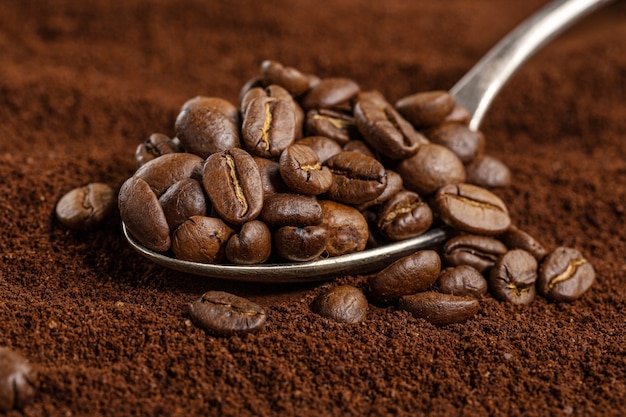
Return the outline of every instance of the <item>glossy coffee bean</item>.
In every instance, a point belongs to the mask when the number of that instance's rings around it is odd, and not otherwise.
[[[448,91],[428,91],[426,92],[421,92],[404,97],[399,100],[395,103],[395,107],[402,116],[417,128],[424,128],[434,126],[443,122],[447,115],[451,113],[455,106],[455,99]]]
[[[498,259],[508,251],[507,245],[494,238],[482,235],[464,234],[449,239],[444,245],[442,249],[442,255],[446,265],[453,266],[470,265],[481,273],[485,273],[489,271]]]
[[[370,294],[374,300],[384,303],[390,303],[395,301],[402,296],[412,294],[419,292],[426,291],[431,285],[435,283],[439,275],[441,267],[441,263],[439,255],[434,250],[423,250],[402,258],[396,261],[375,275],[371,276],[369,280]]]
[[[159,202],[161,205],[168,224],[171,231],[173,231],[181,224],[191,216],[207,214],[207,200],[201,182],[191,178],[186,178],[179,181],[167,189],[168,190],[159,197]]]
[[[506,187],[510,185],[511,181],[511,173],[508,167],[500,160],[488,155],[482,155],[477,158],[467,165],[466,166],[467,182],[479,186],[486,188]]]
[[[365,319],[368,308],[368,302],[362,291],[355,287],[348,285],[341,285],[330,289],[321,294],[313,303],[313,308],[315,312],[324,317],[343,323],[357,323],[361,322]]]
[[[316,152],[308,146],[296,143],[288,147],[280,156],[279,164],[281,177],[290,190],[297,193],[308,195],[318,195],[327,191],[331,186],[333,181],[333,177],[328,167],[322,165]]]
[[[460,265],[455,267],[449,267],[442,270],[436,284],[437,289],[441,292],[455,295],[479,297],[487,293],[488,285],[487,281],[479,271],[473,267],[468,265]]]
[[[387,178],[387,182],[385,188],[381,194],[377,197],[364,203],[357,205],[356,208],[360,211],[364,211],[371,207],[383,204],[393,196],[402,190],[403,185],[401,176],[394,171],[388,169],[386,170]]]
[[[262,88],[262,87],[250,89],[242,98],[241,103],[242,112],[245,118],[251,104],[255,99],[264,100],[270,98],[282,101],[288,104],[292,107],[294,116],[294,139],[298,139],[302,137],[305,115],[300,105],[286,89],[276,84],[272,84]],[[284,130],[284,119],[281,126]],[[256,133],[252,132],[253,136]]]
[[[115,192],[109,185],[102,183],[91,183],[85,186],[76,188],[68,192],[57,202],[55,209],[56,216],[60,223],[69,228],[74,230],[85,231],[93,230],[105,222],[114,210],[116,202],[115,197]]]
[[[200,298],[189,305],[189,313],[194,323],[199,327],[216,336],[231,336],[236,335],[241,336],[258,331],[264,327],[267,317],[263,308],[257,304],[242,297],[222,291],[209,291]]]
[[[332,182],[327,194],[328,198],[342,203],[351,204],[360,204],[378,197],[385,189],[387,182],[387,175],[384,167],[380,162],[375,159],[356,152],[346,152],[344,151],[328,159],[325,164],[329,169],[332,174]]]
[[[118,198],[118,204],[121,218],[130,233],[142,244],[147,248],[157,252],[166,252],[170,247],[171,243],[169,226],[161,205],[158,200],[156,195],[146,181],[138,177],[133,176],[126,180],[121,187]]]
[[[138,146],[135,153],[135,160],[138,167],[153,159],[157,158],[165,154],[180,152],[180,150],[173,140],[166,135],[159,133],[154,133],[143,143]]]
[[[313,197],[297,194],[283,193],[279,193],[266,198],[264,202],[264,206],[259,218],[272,227],[294,226],[304,227],[302,226],[317,225],[322,223],[323,218],[322,209],[319,202]]]
[[[318,83],[304,95],[301,101],[302,106],[305,111],[313,109],[333,109],[338,106],[351,100],[357,95],[360,90],[359,86],[355,81],[345,78],[327,78],[322,80]]]
[[[445,117],[444,122],[454,122],[458,123],[469,124],[470,120],[470,114],[466,108],[458,104],[456,104],[451,112]]]
[[[226,221],[233,224],[242,224],[256,218],[262,209],[264,196],[261,177],[258,166],[250,154],[240,148],[233,148],[220,153],[212,154],[206,161],[204,166],[203,185],[215,211]]]
[[[507,207],[499,197],[486,189],[469,184],[451,184],[438,189],[435,198],[434,207],[437,213],[445,223],[461,231],[489,235],[497,235],[507,230],[510,224],[510,219]]]
[[[401,297],[398,302],[398,308],[402,310],[407,311],[415,317],[424,319],[436,326],[443,326],[456,323],[462,323],[476,314],[480,307],[479,301],[475,297],[454,295],[431,291],[427,291]]]
[[[326,253],[330,256],[337,256],[364,250],[368,239],[368,225],[365,218],[359,211],[352,207],[329,200],[320,200],[319,204],[322,210],[323,223],[327,228],[329,236],[329,240],[325,249]]]
[[[387,200],[381,208],[379,212],[377,225],[379,231],[390,240],[397,241],[419,236],[428,230],[432,224],[433,220],[433,215],[430,206],[416,193],[409,191],[400,191]]]
[[[22,355],[7,347],[0,347],[0,412],[4,413],[14,409],[21,409],[32,401],[35,392],[34,385],[35,376],[28,362]]]
[[[466,178],[465,169],[461,160],[449,149],[443,146],[429,143],[420,146],[416,154],[409,158],[404,160],[397,165],[395,169],[402,177],[404,186],[408,189],[414,191],[423,196],[429,195],[435,192],[440,188],[449,184],[455,184],[464,182]]]
[[[520,305],[526,305],[531,303],[535,299],[536,293],[535,283],[537,279],[537,271],[538,267],[536,259],[529,253],[523,250],[517,249],[509,251],[496,262],[491,270],[489,281],[490,290],[495,297],[501,300]]]
[[[329,240],[329,234],[325,224],[301,227],[289,226],[284,226],[275,231],[273,237],[274,247],[278,255],[287,260],[299,262],[312,260],[318,258],[325,250]]]
[[[428,139],[434,143],[445,146],[454,152],[464,164],[469,163],[482,154],[485,146],[485,142],[484,135],[480,132],[472,131],[467,125],[460,123],[447,122],[438,125],[428,130],[425,134]]]
[[[353,139],[344,144],[342,148],[344,151],[351,152],[357,152],[372,158],[377,158],[374,152],[363,140]]]
[[[276,84],[284,88],[290,93],[298,97],[308,91],[309,87],[309,80],[307,76],[295,68],[287,66],[275,61],[270,60],[266,60],[261,63],[261,71],[263,80],[266,85]]]
[[[547,252],[543,245],[539,242],[536,239],[526,232],[513,225],[511,225],[504,234],[500,235],[499,238],[509,249],[522,249],[532,254],[537,261],[541,261],[545,256]]]
[[[145,163],[133,175],[146,181],[153,190],[158,197],[172,185],[182,179],[201,175],[204,161],[200,156],[189,153],[170,153]]]
[[[317,155],[320,162],[323,163],[328,159],[333,156],[343,151],[342,150],[341,146],[335,141],[327,137],[321,136],[310,136],[297,141],[296,143],[301,145],[305,145],[311,148]]]
[[[595,280],[595,271],[592,265],[583,256],[579,251],[573,248],[563,247],[559,247],[547,256],[541,264],[537,286],[540,293],[548,299],[555,301],[572,301],[579,298],[591,287]]]
[[[306,112],[305,125],[305,131],[308,136],[323,136],[333,140],[341,145],[345,144],[352,139],[360,137],[354,118],[352,114],[326,109],[313,109]]]
[[[271,251],[271,233],[268,227],[262,222],[258,220],[254,220],[244,224],[241,228],[240,232],[231,236],[227,243],[225,250],[226,259],[232,263],[246,265],[263,263],[270,257]]]
[[[220,219],[212,217],[202,216],[192,216],[179,226],[174,232],[172,236],[172,244],[171,248],[174,254],[177,258],[182,260],[203,263],[219,263],[223,261],[225,257],[224,255],[225,247],[233,232],[229,226]]]
[[[210,111],[216,111],[221,113],[229,119],[235,126],[239,126],[241,122],[239,110],[236,106],[227,100],[217,97],[197,96],[185,102],[182,107],[181,110],[201,108]]]
[[[280,174],[280,168],[278,162],[266,158],[254,157],[253,158],[258,167],[261,178],[264,197],[265,198],[277,193],[283,193],[288,192],[288,188],[284,182]]]
[[[293,104],[287,101],[270,97],[261,97],[251,100],[244,114],[244,118],[241,130],[243,146],[253,155],[272,159],[280,156],[281,152],[294,142],[296,129],[296,118]]]

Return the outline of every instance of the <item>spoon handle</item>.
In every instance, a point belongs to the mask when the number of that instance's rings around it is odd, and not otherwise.
[[[499,42],[459,81],[449,91],[455,96],[457,103],[467,108],[470,114],[470,120],[469,127],[473,130],[478,130],[481,122],[492,101],[503,86],[522,64],[537,51],[555,37],[580,19],[613,0],[557,0],[550,3],[523,22]]]

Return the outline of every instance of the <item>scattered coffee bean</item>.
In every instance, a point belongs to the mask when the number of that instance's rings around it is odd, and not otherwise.
[[[521,249],[525,250],[533,255],[537,261],[541,261],[545,256],[547,252],[545,248],[534,238],[526,232],[511,224],[506,232],[499,237],[509,249]]]
[[[173,234],[171,248],[176,257],[182,260],[203,263],[221,263],[225,258],[225,247],[233,231],[229,226],[220,219],[212,217],[202,216],[192,216],[179,226]]]
[[[324,193],[332,186],[333,178],[331,173],[328,167],[322,165],[316,152],[307,146],[297,143],[290,146],[281,154],[279,163],[281,176],[286,185],[294,192],[307,195],[318,195]]]
[[[579,251],[573,248],[563,247],[559,247],[547,256],[541,264],[537,286],[540,293],[547,298],[554,301],[572,301],[581,297],[591,286],[595,280],[595,271],[593,267],[582,255]]]
[[[268,227],[262,222],[258,220],[254,220],[243,224],[240,232],[231,236],[228,241],[225,248],[225,255],[227,260],[235,264],[249,265],[250,264],[257,264],[265,262],[271,256],[271,233]]]
[[[455,106],[455,99],[448,91],[430,91],[416,93],[402,98],[395,103],[395,107],[402,116],[410,122],[417,128],[425,128],[437,125],[444,122],[445,118],[451,113]]]
[[[432,211],[429,205],[416,193],[409,191],[400,191],[388,199],[381,208],[378,217],[378,229],[388,238],[395,241],[402,240],[418,236],[426,232],[430,227],[433,221]]]
[[[368,302],[362,291],[355,287],[348,285],[343,285],[332,288],[321,295],[314,301],[313,309],[321,316],[343,323],[357,323],[361,322],[365,319],[368,308]]]
[[[444,268],[441,273],[437,281],[437,289],[441,292],[455,295],[479,297],[487,293],[488,287],[487,281],[479,271],[473,267],[468,265],[458,265],[460,266]]]
[[[470,265],[481,273],[488,273],[498,259],[508,251],[507,246],[499,240],[487,236],[466,234],[468,235],[461,235],[450,238],[444,245],[442,250],[443,258],[446,264],[450,266]]]
[[[335,201],[348,204],[360,204],[378,197],[385,189],[387,182],[387,175],[384,167],[378,160],[356,152],[344,152],[335,155],[327,160],[325,164],[330,170],[332,177],[332,182],[327,194],[329,198]]]
[[[199,327],[217,336],[231,336],[236,335],[241,336],[258,331],[264,327],[267,317],[263,308],[257,304],[244,298],[222,291],[209,291],[200,298],[189,305],[189,309],[190,315],[194,323]]]
[[[407,311],[415,317],[424,319],[436,326],[443,326],[456,323],[460,323],[465,321],[476,314],[480,307],[479,302],[475,297],[467,296],[462,296],[431,291],[427,291],[401,297],[398,302],[398,308],[402,310]]]
[[[345,254],[362,251],[366,246],[368,238],[368,225],[365,218],[359,211],[352,207],[329,200],[320,200],[319,204],[322,210],[323,223],[328,230],[329,238],[325,251],[330,256],[339,256]]]
[[[498,299],[520,305],[526,305],[531,303],[534,299],[536,295],[535,283],[537,279],[537,271],[538,267],[536,259],[529,253],[520,249],[513,249],[504,254],[494,265],[491,271],[489,284],[492,292]]]
[[[31,402],[34,395],[34,374],[28,362],[22,355],[7,347],[0,347],[0,412],[7,412],[13,409],[20,409],[27,405]]]
[[[114,210],[116,202],[115,199],[115,192],[109,185],[102,183],[91,183],[85,186],[76,188],[70,191],[62,197],[57,203],[55,209],[56,216],[60,223],[69,228],[74,230],[87,231],[95,229],[105,222]]]
[[[511,179],[511,174],[509,168],[502,162],[494,157],[487,155],[483,155],[478,157],[466,166],[467,182],[479,186],[486,188],[506,187],[510,185]]]

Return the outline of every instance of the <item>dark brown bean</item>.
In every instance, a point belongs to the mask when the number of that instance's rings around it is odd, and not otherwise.
[[[487,281],[479,271],[470,265],[458,265],[460,266],[444,268],[441,273],[437,281],[436,287],[440,292],[445,293],[464,296],[470,296],[479,297],[487,293],[488,287]]]
[[[404,97],[399,100],[395,103],[395,107],[402,116],[417,128],[424,128],[437,125],[443,122],[446,116],[451,113],[455,106],[455,100],[453,95],[446,91],[428,91],[426,92],[421,92]]]
[[[323,223],[327,228],[329,236],[329,240],[325,249],[329,256],[337,256],[364,250],[368,239],[368,225],[366,219],[359,211],[352,207],[328,200],[320,200],[319,204],[322,210]]]
[[[244,298],[222,291],[210,291],[202,295],[202,297],[189,305],[190,316],[195,324],[210,333],[219,336],[231,336],[235,335],[242,336],[249,333],[258,331],[264,327],[267,317],[263,308],[257,304]]]
[[[380,162],[375,159],[356,152],[346,152],[344,151],[328,159],[325,164],[329,168],[332,175],[332,182],[327,194],[329,199],[348,204],[360,204],[378,197],[385,189],[387,182],[387,175],[384,167]]]
[[[60,223],[69,228],[74,230],[85,231],[93,230],[101,225],[106,221],[113,211],[116,205],[115,192],[109,185],[102,183],[90,183],[88,185],[76,188],[65,194],[57,203],[55,209],[56,216]]]
[[[166,135],[159,133],[153,133],[146,141],[138,146],[135,153],[135,160],[138,167],[151,160],[166,154],[180,152],[180,150],[174,141]]]
[[[278,193],[265,199],[264,206],[259,218],[272,227],[293,226],[304,227],[302,226],[317,225],[322,223],[323,218],[322,209],[319,202],[313,197],[303,195],[286,193]]]
[[[235,264],[257,264],[265,262],[269,257],[271,253],[271,233],[268,227],[262,222],[258,220],[254,220],[244,224],[238,234],[233,234],[228,241],[225,250],[226,259]]]
[[[280,168],[278,162],[266,158],[254,157],[253,158],[258,167],[261,178],[264,197],[265,198],[277,193],[284,193],[288,192],[288,188],[284,182],[280,174]]]
[[[456,104],[452,111],[445,117],[445,122],[456,122],[465,124],[469,124],[470,119],[470,115],[467,109],[460,105]]]
[[[191,99],[184,103],[181,110],[188,109],[197,109],[202,108],[211,111],[216,111],[221,113],[225,116],[236,126],[240,125],[241,121],[238,108],[229,101],[219,97],[214,97],[198,96]]]
[[[381,194],[377,197],[364,203],[357,205],[356,208],[360,211],[364,211],[373,206],[379,205],[384,203],[388,200],[394,195],[402,190],[403,185],[401,176],[394,171],[388,169],[386,170],[387,178],[387,182],[385,188]]]
[[[224,260],[224,252],[226,244],[234,231],[220,219],[212,217],[202,216],[192,216],[178,227],[172,236],[172,250],[177,258],[183,260],[202,263],[218,263]]]
[[[204,161],[200,156],[189,153],[170,153],[162,156],[148,162],[143,165],[135,172],[134,176],[138,177],[147,182],[157,196],[159,196],[175,183],[184,178],[188,178],[196,175],[201,174]]]
[[[486,188],[506,187],[510,185],[511,181],[511,173],[508,167],[501,161],[489,155],[482,155],[477,158],[467,165],[466,166],[467,182],[476,185]]]
[[[450,238],[444,245],[442,251],[444,260],[447,265],[452,266],[469,265],[476,269],[481,273],[487,273],[493,266],[498,259],[508,251],[507,246],[500,241],[494,238],[480,235],[465,234]]]
[[[368,302],[362,291],[355,287],[348,285],[342,285],[332,288],[321,294],[313,303],[313,309],[321,316],[343,323],[357,323],[361,322],[365,319],[368,308]]]
[[[595,271],[592,265],[583,256],[579,251],[573,248],[563,247],[559,247],[547,256],[541,264],[537,287],[540,293],[547,298],[554,301],[572,301],[579,298],[591,287],[595,280]]]
[[[265,86],[273,84],[279,85],[295,96],[300,96],[309,90],[309,80],[307,76],[295,68],[287,66],[285,66],[278,62],[270,60],[266,60],[261,63],[261,71]]]
[[[381,208],[378,217],[377,227],[388,239],[396,241],[411,238],[421,235],[429,229],[433,221],[433,215],[430,206],[416,193],[409,191],[400,191],[387,200]]]
[[[361,140],[351,140],[344,144],[342,150],[350,152],[357,152],[370,157],[376,158],[376,156],[369,146],[365,142]]]
[[[274,246],[278,255],[285,259],[298,262],[312,260],[320,256],[325,250],[329,240],[329,234],[325,224],[301,227],[287,226],[279,228],[274,234]]]
[[[196,215],[207,215],[207,200],[201,183],[195,179],[189,178],[185,178],[172,185],[169,189],[158,198],[161,205],[168,224],[171,231],[175,230],[177,227],[190,217]]]
[[[34,385],[35,379],[35,375],[27,360],[22,355],[7,347],[0,347],[0,412],[4,413],[14,409],[21,409],[32,401],[35,393]]]
[[[306,134],[310,136],[322,136],[327,137],[335,141],[341,145],[345,144],[352,139],[360,137],[353,115],[326,109],[314,109],[308,111],[306,115],[305,128]]]
[[[293,144],[286,149],[280,156],[279,164],[281,177],[290,190],[301,194],[310,195],[317,195],[326,192],[331,186],[333,181],[333,177],[328,167],[322,165],[316,152],[309,147],[301,144]]]
[[[307,111],[313,109],[333,109],[339,105],[348,102],[354,98],[360,90],[359,86],[355,81],[345,78],[327,78],[322,80],[318,83],[304,95],[301,101],[302,107]]]
[[[509,249],[521,249],[525,250],[533,255],[537,261],[541,261],[545,256],[547,252],[543,245],[536,240],[536,239],[526,232],[513,225],[510,225],[507,231],[499,237]]]
[[[438,125],[428,130],[425,134],[428,139],[434,143],[445,146],[454,152],[464,164],[469,163],[481,155],[482,155],[485,145],[484,135],[479,131],[472,131],[466,124],[451,122],[447,122]]]
[[[320,162],[323,163],[328,159],[333,156],[343,151],[342,150],[341,146],[335,141],[327,137],[321,136],[310,136],[297,141],[296,144],[305,145],[311,148],[318,156]]]
[[[509,251],[496,262],[491,270],[489,284],[492,293],[498,299],[520,305],[526,305],[531,303],[535,299],[536,293],[535,283],[537,279],[537,271],[538,267],[536,259],[529,253],[520,249],[515,249]]]
[[[294,142],[296,129],[296,116],[293,104],[287,101],[271,97],[258,97],[251,101],[245,111],[241,130],[244,147],[253,155],[268,158],[276,158],[290,145]]]
[[[479,301],[475,297],[467,296],[461,296],[436,292],[434,291],[428,291],[410,295],[406,295],[399,299],[398,308],[407,311],[417,318],[422,318],[436,326],[443,326],[456,323],[460,323],[465,321],[476,314],[480,307]]]

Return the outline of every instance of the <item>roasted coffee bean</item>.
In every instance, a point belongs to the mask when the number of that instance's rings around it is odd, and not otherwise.
[[[237,264],[257,264],[265,262],[269,257],[271,253],[271,233],[268,227],[262,221],[254,220],[244,224],[241,228],[240,232],[231,236],[227,243],[225,250],[225,254],[228,261]]]
[[[368,239],[368,225],[364,216],[357,209],[329,200],[320,200],[319,204],[322,210],[323,223],[327,228],[329,236],[329,240],[326,247],[327,254],[331,256],[337,256],[364,250]]]
[[[322,165],[326,160],[335,155],[343,151],[342,150],[341,146],[335,141],[327,137],[321,136],[310,136],[297,141],[296,144],[309,146],[317,155],[319,160]]]
[[[402,177],[404,186],[408,189],[416,192],[421,195],[428,195],[434,193],[440,188],[448,184],[455,184],[464,182],[466,178],[465,169],[463,164],[459,158],[449,149],[443,146],[435,144],[425,144],[420,146],[416,154],[409,158],[404,160],[397,165],[395,169]]]
[[[379,230],[389,239],[395,241],[407,239],[421,235],[429,229],[433,221],[433,215],[430,206],[416,193],[409,191],[400,191],[387,200],[381,208],[379,213],[377,225]]]
[[[369,281],[370,294],[374,300],[384,303],[390,303],[396,301],[402,296],[412,294],[419,292],[426,291],[431,285],[435,283],[439,275],[441,267],[441,263],[439,255],[434,250],[423,250],[402,258],[396,261],[378,273],[370,277]]]
[[[257,165],[251,155],[239,148],[233,148],[220,153],[212,154],[206,161],[204,166],[203,185],[216,212],[226,221],[233,224],[242,224],[255,218],[261,212],[264,197],[261,176]]]
[[[436,326],[443,326],[456,323],[460,323],[465,321],[476,314],[480,307],[479,301],[475,297],[454,295],[431,291],[427,291],[401,297],[398,302],[398,308],[402,310],[407,311],[415,317],[424,319]]]
[[[146,181],[138,177],[133,176],[126,180],[123,184],[120,189],[118,200],[120,215],[128,230],[133,236],[147,248],[157,252],[166,252],[171,246],[170,231],[165,215],[156,195]]]
[[[538,265],[536,259],[529,253],[520,249],[513,249],[504,254],[494,265],[491,271],[490,276],[489,284],[492,294],[498,299],[520,305],[526,305],[531,303],[534,299],[536,295],[535,283],[537,279],[537,273]]]
[[[559,247],[547,256],[542,263],[540,268],[539,277],[536,285],[540,293],[547,298],[554,301],[572,301],[581,297],[591,286],[595,280],[595,271],[593,267],[582,255],[579,251],[573,248],[563,247]]]
[[[360,204],[378,197],[385,189],[387,182],[387,177],[385,169],[381,163],[375,159],[356,152],[346,152],[344,151],[328,159],[325,164],[329,168],[332,175],[332,182],[327,194],[329,199],[348,204]]]
[[[252,78],[245,82],[241,89],[239,93],[239,99],[240,107],[243,114],[245,107],[241,105],[245,97],[251,89],[259,88],[263,89],[266,85],[264,80],[261,76],[257,76]]]
[[[388,103],[380,93],[376,92],[359,93],[354,109],[355,122],[359,131],[367,143],[380,154],[392,159],[407,159],[416,153],[419,146],[428,141]]]
[[[227,100],[217,97],[212,97],[198,96],[191,99],[184,103],[181,110],[187,109],[202,108],[211,111],[216,111],[221,113],[227,117],[235,126],[239,126],[241,122],[239,110],[236,106]]]
[[[355,81],[345,78],[327,78],[322,80],[305,94],[301,101],[302,106],[305,111],[313,109],[334,109],[338,106],[350,101],[359,93],[360,89],[359,85]]]
[[[488,190],[469,184],[450,184],[439,189],[436,194],[434,206],[437,213],[445,223],[461,231],[489,235],[497,235],[507,230],[510,224],[510,217],[506,206],[500,198]]]
[[[325,224],[301,227],[287,226],[279,228],[274,234],[274,246],[278,255],[285,259],[292,261],[309,261],[319,257],[325,250],[329,240],[329,234]]]
[[[421,92],[404,97],[399,100],[395,103],[395,107],[402,116],[417,128],[424,128],[434,126],[442,123],[447,115],[451,113],[455,106],[455,100],[453,95],[446,91],[429,91],[427,92]]]
[[[293,226],[304,227],[302,226],[317,225],[322,223],[323,218],[322,209],[319,202],[313,197],[303,195],[286,193],[279,193],[266,198],[264,202],[264,206],[259,218],[272,227]]]
[[[135,153],[135,160],[138,167],[151,160],[166,154],[180,152],[180,150],[174,141],[166,135],[159,133],[154,133],[143,143],[138,146]]]
[[[470,115],[467,109],[462,106],[457,104],[449,114],[445,117],[444,122],[456,122],[465,124],[469,124],[470,120]]]
[[[325,109],[314,109],[308,111],[305,118],[305,131],[308,136],[322,136],[327,137],[335,141],[341,145],[346,144],[347,142],[360,136],[354,118],[352,114],[348,114],[336,111]]]
[[[90,183],[88,185],[76,188],[65,194],[57,203],[55,209],[56,216],[60,223],[69,228],[74,230],[85,231],[93,230],[105,222],[114,210],[116,202],[115,199],[115,192],[109,185],[102,183]]]
[[[362,291],[355,287],[348,285],[341,285],[330,289],[323,293],[313,302],[313,309],[321,316],[343,323],[357,323],[361,322],[365,319],[368,308],[368,302]]]
[[[446,268],[441,272],[436,285],[438,290],[443,293],[464,296],[471,296],[478,297],[486,294],[488,287],[487,281],[479,271],[470,265],[458,265],[460,266]]]
[[[388,200],[394,195],[402,190],[402,179],[399,174],[394,171],[388,169],[386,170],[387,178],[387,182],[385,188],[381,194],[377,197],[364,203],[357,205],[356,208],[360,211],[364,211],[373,206],[382,204]]]
[[[333,176],[328,168],[322,165],[316,152],[308,146],[296,143],[290,146],[281,154],[279,162],[281,176],[286,185],[293,191],[299,193],[307,195],[316,195],[324,193],[331,187],[333,180]]]
[[[476,269],[481,273],[485,273],[489,271],[498,259],[508,251],[507,246],[500,241],[494,238],[480,235],[465,234],[450,238],[444,245],[442,251],[444,260],[447,265],[452,266],[469,265]]]
[[[485,142],[484,135],[480,132],[473,131],[466,125],[461,123],[447,122],[438,125],[428,130],[425,134],[428,139],[434,143],[445,146],[454,152],[464,164],[469,163],[482,154],[485,146]]]
[[[201,183],[195,179],[189,178],[184,178],[168,188],[169,189],[158,198],[161,205],[168,224],[171,231],[175,230],[176,228],[191,216],[207,214],[207,200]]]
[[[506,187],[510,185],[511,179],[511,173],[508,167],[501,161],[489,155],[482,155],[477,158],[467,165],[466,168],[467,182],[479,186],[486,188]]]
[[[21,409],[32,401],[35,392],[34,387],[35,376],[28,362],[22,355],[7,347],[0,347],[0,412],[4,413],[14,409]]]
[[[148,162],[140,167],[135,173],[134,176],[138,177],[147,182],[157,196],[159,196],[172,185],[182,179],[197,176],[201,176],[204,160],[197,155],[189,153],[174,153],[167,154]]]
[[[201,101],[197,103],[185,103],[175,121],[175,131],[185,151],[195,154],[204,159],[212,154],[222,152],[228,149],[240,146],[239,130],[238,125],[233,122],[229,116],[211,106],[205,106]]]
[[[244,114],[244,118],[241,130],[243,143],[246,149],[256,156],[268,158],[276,158],[290,145],[294,142],[296,129],[296,118],[294,106],[287,101],[269,97],[260,97],[252,100],[249,104]]]
[[[264,82],[267,85],[276,84],[284,88],[292,94],[298,97],[308,91],[309,87],[309,80],[307,76],[298,70],[292,67],[285,66],[278,62],[270,60],[266,60],[261,63],[261,71]]]
[[[525,250],[533,255],[537,261],[541,261],[545,256],[547,252],[545,248],[534,238],[526,232],[511,224],[506,232],[499,237],[509,249],[521,249]]]
[[[212,217],[202,216],[192,216],[179,226],[173,234],[171,248],[177,258],[183,260],[202,263],[218,263],[224,260],[224,255],[225,247],[233,232],[231,228],[220,219]]]
[[[222,291],[209,291],[202,295],[202,297],[189,305],[189,309],[190,315],[194,323],[199,327],[217,336],[231,336],[236,335],[241,336],[258,331],[264,327],[267,317],[263,308],[257,304],[242,297]]]
[[[278,162],[266,158],[254,157],[253,158],[258,167],[261,178],[264,197],[265,198],[277,193],[284,193],[288,192],[288,188],[284,182],[280,174],[280,168]]]
[[[357,152],[372,158],[376,158],[376,156],[372,150],[364,141],[360,140],[351,140],[343,145],[343,150],[349,152]]]

